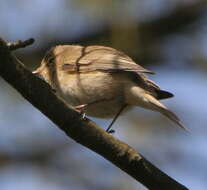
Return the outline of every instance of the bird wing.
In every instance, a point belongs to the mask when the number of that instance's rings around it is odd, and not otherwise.
[[[69,56],[68,59],[64,60],[64,65],[63,63],[62,69],[65,71],[73,71],[78,69],[79,72],[102,71],[109,72],[117,72],[124,71],[133,72],[148,73],[153,74],[153,72],[148,70],[137,64],[129,57],[122,52],[116,50],[112,48],[103,46],[86,46],[88,47],[77,46],[82,48],[79,49],[79,55],[77,56]]]
[[[50,49],[47,53],[42,62],[42,66],[32,73],[39,73],[45,65],[45,64],[49,64],[52,60],[56,62],[59,68],[67,72],[83,72],[98,71],[113,72],[117,72],[124,71],[133,72],[135,77],[135,82],[139,83],[145,88],[149,90],[155,92],[156,99],[163,99],[173,97],[173,94],[169,92],[161,90],[159,86],[155,83],[147,78],[146,73],[154,73],[150,71],[135,63],[132,59],[122,52],[109,47],[101,46],[89,46],[85,47],[77,45],[60,45]]]
[[[82,72],[98,71],[113,72],[133,72],[136,76],[136,82],[138,83],[142,82],[143,86],[149,90],[155,92],[157,99],[163,99],[173,97],[171,93],[160,89],[158,85],[152,81],[148,79],[145,73],[154,74],[154,72],[148,70],[137,64],[128,56],[122,52],[112,48],[103,46],[89,46],[85,47],[81,46],[67,46],[66,50],[70,51],[69,55],[66,58],[62,67],[63,70],[67,72],[75,71]],[[75,57],[72,51],[79,52]]]

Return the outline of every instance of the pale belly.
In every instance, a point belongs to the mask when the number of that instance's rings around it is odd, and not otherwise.
[[[121,73],[113,73],[113,75],[109,73],[99,72],[92,72],[88,73],[80,73],[79,75],[75,74],[67,74],[67,78],[65,74],[60,75],[59,81],[60,80],[64,82],[59,83],[59,87],[57,90],[58,94],[64,98],[70,105],[75,106],[84,104],[88,104],[83,111],[89,116],[103,118],[107,118],[114,117],[121,108],[121,107],[125,105],[124,91],[123,74]]]

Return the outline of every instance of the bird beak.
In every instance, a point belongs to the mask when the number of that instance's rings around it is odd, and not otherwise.
[[[39,75],[39,71],[37,70],[36,70],[32,72],[33,74],[38,75]]]
[[[42,77],[40,73],[41,73],[39,69],[36,70],[32,72],[35,76],[36,76],[42,79]]]
[[[33,75],[40,76],[43,69],[43,67],[41,66],[39,67],[31,73],[35,74]]]

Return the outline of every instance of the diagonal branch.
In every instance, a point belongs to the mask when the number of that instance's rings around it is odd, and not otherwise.
[[[87,119],[81,119],[81,115],[72,108],[67,106],[64,101],[57,97],[51,88],[43,81],[33,75],[30,71],[25,68],[23,64],[15,60],[10,51],[8,44],[0,38],[0,76],[16,89],[21,95],[50,119],[72,139],[102,156],[127,173],[135,179],[140,182],[151,190],[186,190],[188,189],[171,178],[154,166],[142,156],[142,155],[126,144],[113,137],[91,121]]]

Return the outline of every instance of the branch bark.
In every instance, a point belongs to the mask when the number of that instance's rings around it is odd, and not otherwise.
[[[59,128],[65,132],[68,137],[70,137],[77,142],[88,148],[102,156],[124,171],[128,174],[151,190],[187,190],[187,188],[177,182],[158,169],[143,157],[142,155],[126,144],[115,138],[106,132],[89,119],[82,119],[81,115],[72,108],[66,105],[63,100],[56,96],[52,89],[42,80],[33,75],[29,70],[25,68],[23,64],[16,60],[9,50],[11,50],[7,43],[4,40],[0,39],[0,76],[16,89],[20,94],[56,124]],[[15,47],[24,47],[20,45],[15,45]]]

